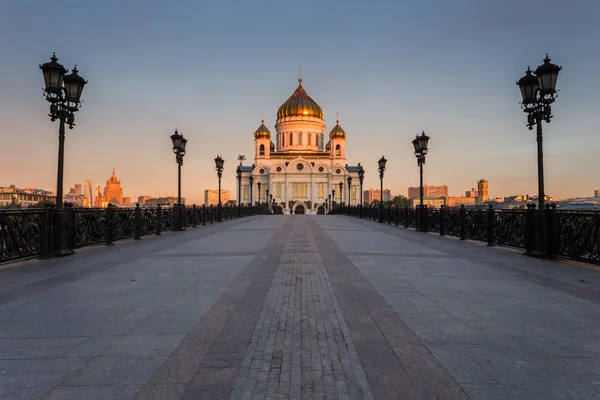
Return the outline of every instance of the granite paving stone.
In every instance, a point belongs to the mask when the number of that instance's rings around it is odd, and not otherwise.
[[[48,260],[31,260],[0,269],[0,399],[115,399],[119,400],[240,399],[527,399],[600,399],[600,269],[568,261],[547,261],[527,257],[514,250],[484,245],[344,216],[285,216],[250,217],[129,241],[79,250],[75,256]]]

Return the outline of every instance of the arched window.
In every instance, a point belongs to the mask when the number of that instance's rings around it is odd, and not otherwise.
[[[281,134],[281,147],[284,147],[285,145],[285,135],[283,134]]]
[[[259,155],[264,156],[265,154],[265,148],[264,144],[261,144],[259,148]]]
[[[290,132],[289,143],[290,141],[289,145],[292,146],[293,144],[293,134],[294,133]]]
[[[338,144],[337,143],[335,150],[336,148],[336,154],[337,156],[341,156],[341,146]]]
[[[299,134],[299,140],[298,144],[301,145],[303,144],[303,134],[301,131]]]

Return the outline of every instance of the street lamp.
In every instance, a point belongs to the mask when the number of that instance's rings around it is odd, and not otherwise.
[[[241,165],[238,165],[237,170],[236,168],[238,183],[238,216],[241,217],[241,186],[242,172]]]
[[[349,175],[347,179],[348,185],[348,205],[347,212],[348,210],[348,215],[350,215],[351,194],[351,189],[352,177],[350,176]]]
[[[222,214],[221,193],[221,181],[223,169],[224,161],[219,155],[214,159],[215,163],[216,169],[218,176],[218,222],[222,222]]]
[[[181,168],[183,164],[183,159],[186,153],[186,147],[187,141],[176,129],[174,133],[171,137],[173,147],[173,151],[176,156],[176,161],[178,165],[178,194],[177,215],[175,221],[175,230],[183,230],[184,226],[183,221],[183,215],[181,197]]]
[[[343,206],[343,182],[340,182],[339,185],[340,204],[340,206]]]
[[[358,166],[360,167],[358,172],[360,187],[360,218],[362,218],[363,198],[363,185],[364,175],[364,171],[363,167],[362,167],[359,162]]]
[[[50,104],[50,115],[51,121],[59,120],[59,140],[56,201],[55,222],[55,245],[54,254],[58,256],[73,254],[73,251],[64,248],[66,244],[66,228],[67,216],[63,206],[63,181],[64,159],[65,123],[72,129],[74,125],[74,113],[78,111],[81,104],[81,94],[87,81],[78,75],[78,71],[75,65],[70,74],[66,75],[67,71],[58,61],[54,52],[51,61],[39,66],[43,73],[45,84],[44,90],[46,99]]]
[[[250,215],[252,215],[253,205],[253,185],[254,179],[252,175],[249,177],[250,189]]]
[[[423,211],[424,186],[423,185],[423,166],[425,163],[428,150],[428,142],[430,138],[423,131],[421,135],[416,135],[412,142],[414,149],[414,153],[417,160],[418,165],[420,169],[420,202],[419,211],[417,216],[418,224],[417,229],[424,232],[426,231],[426,227],[421,226],[424,222],[422,217]]]
[[[543,64],[536,68],[534,74],[529,67],[525,74],[517,83],[520,89],[522,98],[521,104],[523,111],[527,113],[527,125],[530,131],[536,125],[537,133],[538,189],[539,231],[538,248],[540,255],[545,255],[546,250],[545,247],[545,221],[541,214],[544,210],[545,206],[544,170],[543,165],[543,139],[542,120],[550,124],[552,116],[551,105],[557,96],[556,86],[558,75],[562,67],[551,63],[547,53]]]
[[[261,210],[261,201],[260,203],[261,197],[261,186],[262,186],[261,182],[259,182],[257,183],[258,195],[258,213],[260,216]]]
[[[332,194],[334,204],[335,202],[335,189],[332,189]],[[333,202],[332,204],[332,209],[333,207]]]
[[[382,223],[383,221],[383,179],[387,161],[383,155],[380,160],[378,162],[378,168],[380,176],[380,204],[379,217],[379,222]]]
[[[330,211],[332,206],[331,199],[331,194],[328,194],[327,210],[328,212]]]

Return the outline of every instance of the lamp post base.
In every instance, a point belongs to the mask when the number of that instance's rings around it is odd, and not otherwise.
[[[55,218],[54,233],[53,237],[54,241],[54,247],[52,255],[54,257],[62,257],[71,255],[75,254],[75,251],[67,248],[68,220],[68,216],[65,210],[56,211],[55,212]]]

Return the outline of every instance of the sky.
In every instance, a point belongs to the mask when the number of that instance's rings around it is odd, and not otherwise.
[[[451,196],[461,196],[481,178],[488,179],[490,197],[537,193],[536,130],[528,131],[516,82],[529,66],[540,66],[546,53],[563,68],[558,79],[559,96],[553,107],[553,123],[543,125],[546,190],[553,197],[590,196],[600,187],[600,102],[598,77],[600,28],[600,2],[593,0],[482,0],[358,1],[308,0],[297,2],[276,0],[164,1],[3,0],[0,18],[0,102],[0,186],[11,184],[55,190],[59,123],[48,119],[48,104],[42,96],[43,78],[38,66],[47,61],[54,51],[67,69],[77,65],[82,76],[88,80],[74,130],[67,130],[65,157],[65,190],[88,179],[103,186],[114,168],[128,197],[176,195],[177,168],[169,137],[176,128],[189,140],[183,170],[183,194],[189,204],[203,202],[203,190],[217,187],[214,159],[219,153],[225,160],[223,187],[236,193],[235,169],[239,153],[247,156],[246,164],[253,163],[253,135],[264,111],[266,124],[273,134],[277,108],[295,91],[300,66],[305,90],[325,110],[326,135],[335,124],[336,112],[347,135],[348,164],[362,163],[366,171],[364,188],[379,188],[377,161],[383,154],[388,160],[383,186],[406,196],[408,186],[418,186],[419,175],[410,140],[423,130],[431,137],[425,172],[425,184],[447,185]]]

